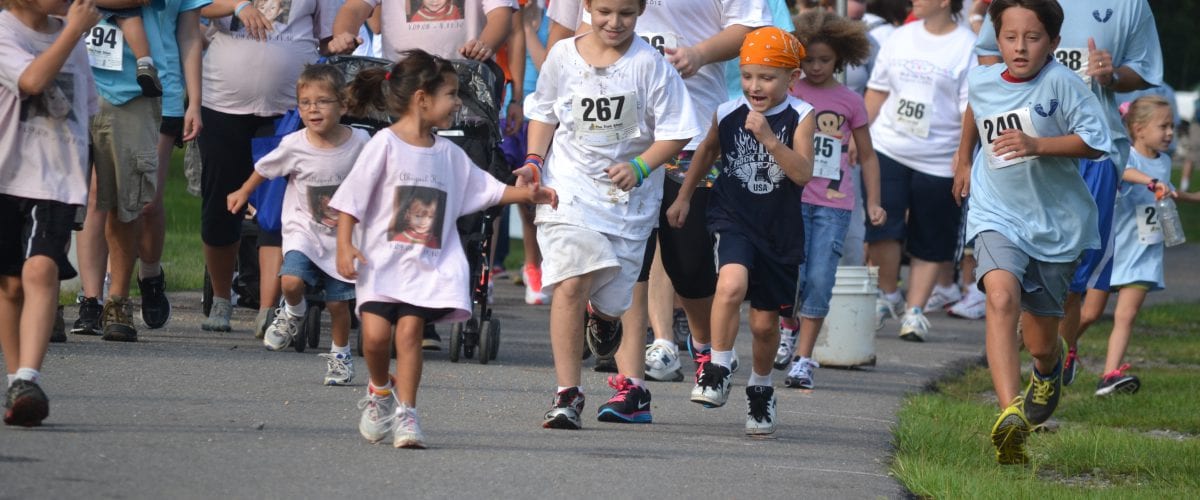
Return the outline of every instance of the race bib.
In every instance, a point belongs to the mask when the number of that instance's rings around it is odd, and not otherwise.
[[[639,33],[638,36],[648,43],[660,53],[660,55],[665,55],[665,49],[671,49],[673,50],[678,48],[678,35],[671,33]]]
[[[637,97],[634,91],[620,94],[597,96],[575,96],[572,100],[572,113],[575,123],[574,139],[581,144],[591,146],[607,146],[641,136],[637,118]]]
[[[921,138],[927,138],[929,134],[930,121],[932,108],[932,96],[902,95],[897,99],[894,114],[896,129]]]
[[[825,134],[819,133],[814,134],[814,145],[813,176],[834,180],[839,180],[841,172],[840,168],[841,164],[841,140]]]
[[[1017,129],[1031,137],[1039,137],[1033,125],[1029,107],[1004,112],[977,120],[977,125],[981,141],[989,163],[990,167],[996,169],[1006,167],[1037,158],[1036,156],[1028,156],[1005,159],[996,156],[993,152],[993,144],[1000,136],[1003,131],[1010,129]]]
[[[119,28],[105,20],[94,26],[89,32],[84,35],[84,40],[91,66],[98,69],[118,71],[122,70],[123,64],[124,42],[123,34]]]
[[[1135,216],[1137,225],[1138,239],[1139,243],[1145,245],[1152,245],[1164,242],[1164,237],[1161,226],[1158,219],[1157,208],[1155,205],[1140,205],[1136,207]]]
[[[1058,62],[1074,72],[1084,81],[1084,83],[1090,85],[1091,81],[1091,77],[1087,75],[1089,59],[1089,51],[1085,48],[1059,48],[1053,53]]]

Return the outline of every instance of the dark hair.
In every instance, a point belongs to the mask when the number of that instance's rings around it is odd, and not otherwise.
[[[867,0],[866,5],[866,11],[882,18],[888,23],[892,25],[898,25],[904,21],[908,15],[909,11],[909,0]]]
[[[306,86],[317,84],[322,84],[327,86],[329,90],[333,92],[339,102],[345,103],[345,91],[346,83],[342,72],[332,65],[324,64],[308,64],[301,73],[296,84],[297,97],[299,97],[300,89]]]
[[[1020,7],[1033,11],[1046,30],[1051,39],[1059,38],[1064,18],[1064,13],[1059,3],[1055,0],[994,0],[988,10],[988,15],[991,19],[996,36],[999,37],[1002,25],[1002,13],[1009,8]]]
[[[866,33],[866,26],[862,23],[822,10],[806,12],[794,18],[796,29],[794,34],[806,48],[818,43],[823,43],[829,46],[837,56],[835,67],[837,71],[843,70],[846,64],[859,65],[870,56],[870,43]]]
[[[364,69],[359,72],[349,86],[348,114],[352,116],[368,116],[371,110],[384,111],[397,116],[405,114],[408,110],[412,98],[419,89],[429,94],[435,93],[439,87],[458,76],[454,66],[447,60],[418,49],[401,52],[401,59],[388,70],[377,68]]]
[[[646,8],[647,0],[638,0],[639,10],[639,16],[644,13]],[[590,4],[592,0],[584,0],[583,7],[586,9],[590,8]]]

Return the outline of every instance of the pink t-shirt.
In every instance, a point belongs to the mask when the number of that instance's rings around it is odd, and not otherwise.
[[[332,36],[332,23],[343,0],[254,0],[255,7],[274,23],[274,29],[263,43],[249,36],[240,20],[231,16],[214,20],[216,32],[205,54],[203,64],[203,106],[228,114],[268,116],[278,115],[296,106],[296,82],[305,64],[318,61],[318,40]]]
[[[411,49],[421,49],[432,54],[449,59],[462,58],[458,54],[459,49],[468,41],[481,35],[486,24],[486,13],[498,8],[520,9],[515,0],[443,0],[439,2],[416,0],[390,0],[386,3],[379,0],[346,0],[351,1],[362,1],[373,7],[383,3],[382,21],[383,57],[396,62],[401,52]],[[437,4],[438,8],[431,8],[432,4]]]
[[[801,79],[791,90],[791,94],[813,104],[816,121],[816,128],[814,136],[814,175],[803,191],[802,202],[807,203],[852,211],[858,191],[850,172],[848,149],[853,130],[867,125],[867,115],[863,97],[843,85],[821,88],[816,87]]]
[[[282,252],[300,251],[329,276],[348,282],[354,281],[338,275],[336,267],[336,229],[338,217],[337,211],[329,208],[329,204],[338,187],[350,172],[360,152],[371,136],[362,129],[352,129],[352,136],[342,144],[333,148],[320,148],[310,143],[306,130],[300,130],[284,137],[277,148],[261,159],[254,167],[257,172],[265,178],[289,177],[283,201],[282,221]]]
[[[51,200],[69,204],[82,205],[86,203],[89,183],[88,146],[88,119],[98,111],[97,95],[86,53],[81,43],[77,43],[53,82],[39,95],[29,96],[19,92],[19,79],[38,54],[44,52],[58,37],[64,22],[53,17],[49,22],[59,28],[53,34],[40,33],[29,28],[7,11],[0,11],[0,74],[0,193],[30,199]]]
[[[368,263],[359,263],[356,296],[359,307],[366,302],[400,302],[427,308],[451,308],[456,310],[438,322],[460,322],[470,317],[469,269],[456,226],[458,217],[498,204],[506,186],[474,164],[463,150],[447,139],[436,137],[433,147],[426,148],[410,145],[399,138],[389,128],[378,132],[363,149],[351,172],[342,183],[329,206],[359,220],[356,230],[360,249]]]

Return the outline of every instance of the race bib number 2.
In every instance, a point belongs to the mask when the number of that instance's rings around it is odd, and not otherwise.
[[[1162,243],[1164,239],[1161,226],[1158,221],[1157,208],[1155,205],[1141,205],[1136,207],[1135,218],[1137,225],[1138,240],[1140,244],[1147,245]]]
[[[1055,59],[1060,63],[1077,74],[1086,84],[1090,85],[1091,81],[1091,77],[1087,75],[1089,59],[1089,51],[1085,48],[1059,48],[1054,53]]]
[[[633,92],[600,96],[575,96],[572,100],[572,113],[575,123],[575,139],[584,145],[603,146],[619,143],[640,136],[640,130],[637,118],[637,95]]]
[[[84,40],[91,66],[98,69],[117,71],[122,70],[123,63],[124,41],[123,34],[119,28],[105,21],[96,25],[84,35]]]
[[[1008,158],[1007,159],[996,156],[993,149],[995,142],[1005,130],[1016,129],[1031,137],[1039,137],[1033,124],[1029,108],[1026,107],[986,117],[977,121],[978,130],[990,167],[996,169],[1006,167],[1037,158],[1036,156],[1028,156]]]

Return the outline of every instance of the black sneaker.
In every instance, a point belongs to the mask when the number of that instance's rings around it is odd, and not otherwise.
[[[49,341],[52,343],[62,343],[67,341],[67,337],[65,331],[64,308],[62,305],[57,306],[55,319]]]
[[[103,331],[102,339],[108,341],[137,342],[137,330],[133,327],[131,305],[126,297],[111,296],[104,306],[102,317]]]
[[[423,332],[422,349],[432,351],[440,351],[442,348],[442,341],[433,324],[426,324]]]
[[[600,359],[612,358],[620,346],[622,335],[620,319],[607,320],[594,313],[589,313],[585,327],[587,343],[593,353]]]
[[[5,403],[6,409],[3,422],[7,425],[14,425],[26,427],[40,426],[43,420],[47,418],[49,414],[48,399],[38,384],[28,380],[16,379],[8,389]]]
[[[1073,382],[1076,376],[1078,370],[1079,362],[1076,349],[1072,348],[1068,352],[1064,365],[1063,382],[1063,386],[1070,386]]]
[[[651,394],[646,388],[634,385],[629,379],[622,375],[608,377],[608,385],[617,391],[607,402],[598,409],[598,420],[606,422],[627,423],[652,423],[652,418],[650,410]]]
[[[618,369],[614,358],[598,358],[595,362],[593,369],[594,372],[603,373],[617,373]]]
[[[1060,339],[1060,353],[1053,372],[1047,376],[1038,375],[1035,365],[1030,382],[1024,394],[1024,414],[1031,425],[1036,426],[1048,420],[1055,410],[1061,397],[1063,367],[1067,353],[1066,342]]]
[[[772,386],[748,386],[746,390],[748,401],[748,410],[745,430],[747,435],[756,436],[763,436],[773,434],[776,428],[776,402]]]
[[[153,64],[138,64],[136,72],[136,80],[142,91],[143,96],[152,98],[163,96],[163,91],[157,69]]]
[[[1131,366],[1127,364],[1123,364],[1117,369],[1104,374],[1099,383],[1095,392],[1095,396],[1105,396],[1118,393],[1131,394],[1136,393],[1140,388],[1140,381],[1136,376],[1124,373]]]
[[[583,409],[585,401],[584,395],[580,392],[578,387],[572,387],[556,393],[554,405],[545,415],[543,424],[544,428],[576,430],[582,429],[580,415]]]
[[[79,309],[78,318],[74,323],[70,333],[80,335],[101,335],[100,323],[103,307],[95,297],[82,297],[79,301]]]
[[[709,408],[722,407],[726,402],[730,391],[731,381],[731,371],[726,368],[706,360],[700,365],[696,384],[692,390],[690,400]]]
[[[678,349],[684,349],[689,343],[691,333],[687,315],[683,309],[675,309],[673,313],[673,319],[672,328],[674,340]]]
[[[161,271],[158,276],[144,279],[138,279],[137,283],[142,296],[141,310],[143,319],[148,328],[153,329],[161,328],[169,320],[171,312],[171,305],[165,293],[165,271]]]

